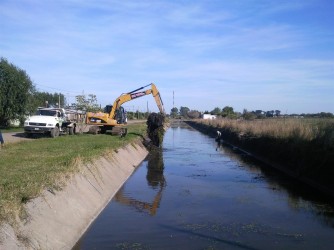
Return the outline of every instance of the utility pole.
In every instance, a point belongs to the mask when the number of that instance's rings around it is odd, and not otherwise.
[[[173,109],[175,107],[174,102],[174,89],[173,92]]]
[[[173,92],[173,110],[175,108],[174,101],[174,89]],[[175,112],[173,112],[173,118],[175,118]]]

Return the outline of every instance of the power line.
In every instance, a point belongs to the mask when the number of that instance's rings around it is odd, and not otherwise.
[[[51,89],[57,90],[62,92],[71,93],[75,95],[71,97],[75,97],[77,95],[81,95],[76,92],[68,91],[67,91],[63,89],[56,88],[47,86],[45,85],[40,84],[36,84],[34,85],[40,86]]]

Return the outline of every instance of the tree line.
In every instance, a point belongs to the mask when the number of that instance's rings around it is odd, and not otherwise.
[[[215,115],[217,118],[222,117],[220,118],[238,119],[240,118],[248,120],[257,119],[261,119],[273,117],[279,117],[286,116],[290,117],[315,118],[334,118],[334,114],[327,112],[313,113],[309,113],[282,115],[280,110],[273,110],[265,111],[261,110],[249,111],[245,108],[242,113],[234,111],[233,107],[229,106],[225,106],[224,108],[215,107],[214,110],[201,112],[197,110],[191,110],[187,107],[181,106],[180,109],[175,107],[171,109],[170,116],[173,118],[186,118],[195,119],[200,118],[204,114]]]
[[[239,113],[235,112],[232,107],[228,106],[226,106],[222,109],[221,109],[217,107],[215,108],[210,112],[209,111],[201,112],[197,110],[191,110],[187,107],[185,107],[181,106],[180,109],[179,109],[175,107],[171,109],[170,116],[173,118],[186,118],[195,119],[199,118],[204,114],[209,114],[219,116],[226,118],[238,118]]]

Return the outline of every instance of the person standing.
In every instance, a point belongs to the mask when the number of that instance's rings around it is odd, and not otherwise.
[[[5,146],[4,145],[4,141],[1,130],[0,131],[0,139],[1,147]]]

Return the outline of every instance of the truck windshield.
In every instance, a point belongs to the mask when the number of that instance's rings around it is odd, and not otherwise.
[[[53,110],[37,110],[35,114],[36,115],[51,116],[57,116],[57,111]]]

